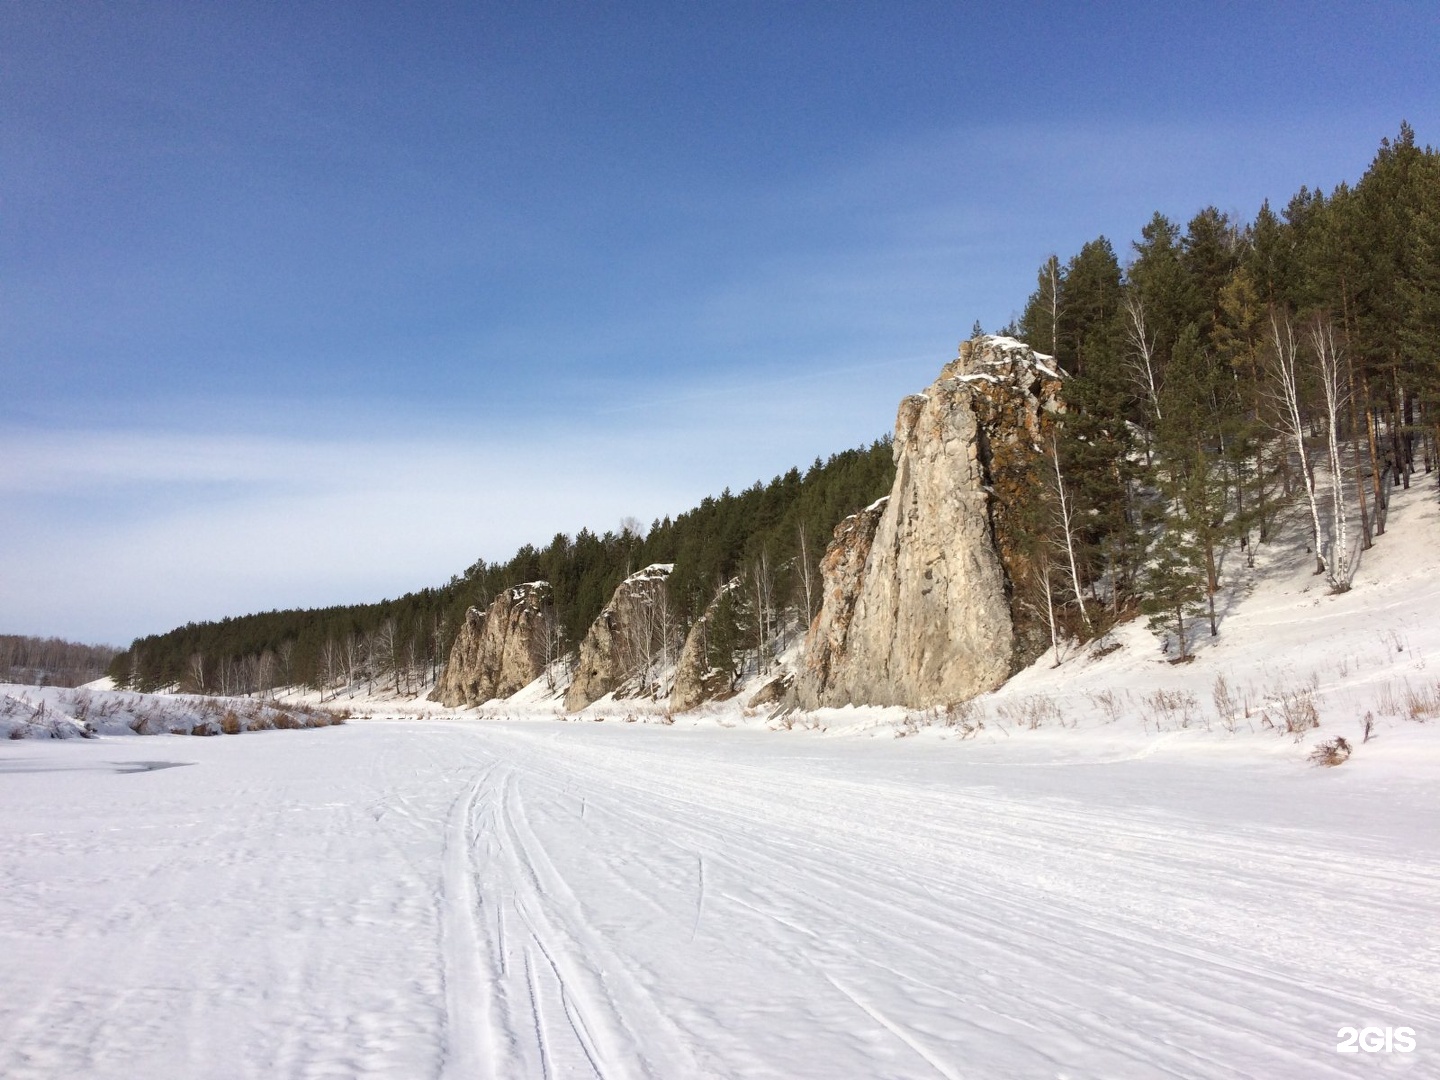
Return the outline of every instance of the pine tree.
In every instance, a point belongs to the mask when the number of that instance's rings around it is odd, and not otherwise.
[[[1189,657],[1187,621],[1199,612],[1205,595],[1203,563],[1200,548],[1183,526],[1183,520],[1172,516],[1152,546],[1152,559],[1144,575],[1145,595],[1141,602],[1141,612],[1149,616],[1149,625],[1153,632],[1173,634],[1178,646],[1177,660],[1183,661]]]

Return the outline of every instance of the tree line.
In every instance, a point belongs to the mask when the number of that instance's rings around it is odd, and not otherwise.
[[[818,559],[838,521],[889,491],[895,471],[887,436],[865,447],[844,451],[735,493],[728,489],[680,515],[656,520],[647,529],[632,520],[604,533],[556,534],[543,549],[528,544],[502,563],[480,559],[444,585],[376,603],[303,610],[280,610],[200,623],[137,639],[110,664],[110,673],[120,685],[142,690],[177,687],[197,692],[262,695],[278,687],[305,686],[326,693],[383,688],[411,695],[432,684],[469,607],[485,608],[502,589],[537,580],[549,581],[553,628],[547,648],[557,655],[574,649],[624,578],[651,563],[675,563],[665,591],[671,637],[682,634],[728,580],[757,571],[763,581],[762,648],[771,648],[781,629],[780,610],[813,611],[818,604]]]
[[[1385,139],[1361,180],[1328,192],[1303,188],[1279,211],[1266,202],[1249,222],[1206,206],[1183,226],[1155,212],[1122,262],[1107,237],[1091,240],[1066,262],[1053,255],[1039,268],[1037,287],[1009,331],[1055,357],[1068,373],[1065,414],[1039,460],[1028,506],[1015,509],[1028,558],[1016,574],[1017,600],[1043,623],[1084,637],[1138,607],[1186,659],[1193,618],[1211,635],[1218,632],[1215,604],[1222,554],[1232,546],[1249,553],[1271,538],[1278,514],[1298,501],[1307,519],[1314,568],[1338,591],[1349,587],[1357,555],[1383,531],[1388,489],[1435,467],[1440,416],[1440,157],[1403,124],[1397,138]]]
[[[0,682],[45,686],[76,687],[103,677],[119,650],[111,646],[80,644],[53,637],[48,638],[14,635],[0,635]]]

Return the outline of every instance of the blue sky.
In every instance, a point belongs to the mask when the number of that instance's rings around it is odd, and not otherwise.
[[[376,599],[444,580],[478,557],[505,558],[521,542],[663,514],[887,432],[899,397],[927,383],[977,319],[993,330],[1022,306],[1040,262],[1104,232],[1122,253],[1154,209],[1183,220],[1209,202],[1243,217],[1299,188],[1358,179],[1382,138],[1408,118],[1422,142],[1438,142],[1440,11],[1433,3],[1106,5],[1098,13],[1076,4],[51,4],[19,1],[0,13],[0,630],[119,642],[188,621],[264,608]]]

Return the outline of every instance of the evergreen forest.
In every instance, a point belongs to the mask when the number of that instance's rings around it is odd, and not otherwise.
[[[1396,139],[1385,139],[1362,179],[1327,192],[1302,188],[1278,211],[1266,201],[1248,223],[1206,206],[1182,225],[1155,212],[1123,255],[1102,235],[1065,261],[1053,255],[1039,267],[1036,288],[1010,331],[1055,358],[1068,373],[1065,420],[1057,432],[1030,517],[1046,571],[1017,577],[1016,586],[1082,638],[1138,607],[1185,659],[1195,618],[1213,635],[1221,553],[1232,546],[1248,552],[1271,539],[1278,514],[1294,510],[1307,518],[1314,569],[1338,592],[1349,588],[1359,552],[1383,532],[1388,489],[1434,471],[1440,425],[1440,157],[1403,124]]]

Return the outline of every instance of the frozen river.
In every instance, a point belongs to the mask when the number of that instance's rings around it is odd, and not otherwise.
[[[1291,761],[1173,749],[1154,739],[1138,752],[1037,742],[1022,749],[636,725],[456,721],[363,722],[321,731],[0,745],[0,1075],[7,1077],[659,1077],[1315,1077],[1386,1074],[1440,1075],[1440,813],[1427,776],[1300,768]],[[1337,1054],[1338,1029],[1365,1025],[1414,1027],[1418,1048],[1410,1054]]]

